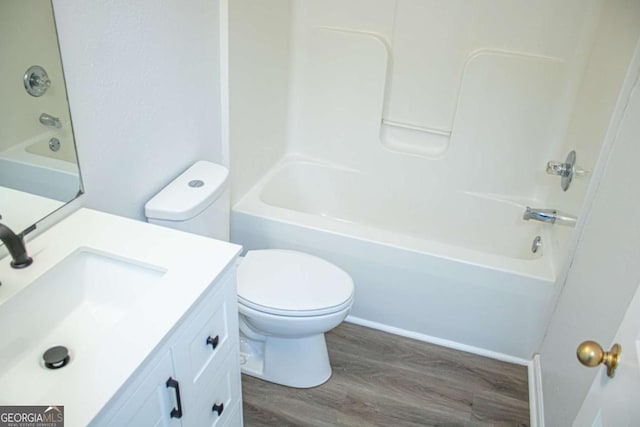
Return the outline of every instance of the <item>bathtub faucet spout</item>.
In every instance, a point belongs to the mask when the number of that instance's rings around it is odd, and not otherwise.
[[[40,123],[46,126],[58,128],[58,129],[62,127],[62,124],[59,118],[46,113],[42,113],[39,118]]]
[[[559,211],[555,209],[542,209],[528,207],[527,206],[522,218],[525,220],[534,220],[553,224],[564,225],[574,227],[577,221],[577,217]]]

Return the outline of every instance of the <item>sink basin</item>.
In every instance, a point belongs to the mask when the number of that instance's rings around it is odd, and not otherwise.
[[[12,377],[36,369],[48,370],[42,360],[42,355],[49,347],[61,345],[69,349],[71,360],[61,371],[73,366],[75,357],[81,357],[83,348],[94,345],[110,330],[133,310],[137,310],[144,305],[145,296],[152,292],[155,285],[165,273],[163,269],[141,264],[86,248],[80,248],[69,255],[0,307],[0,324],[3,328],[0,344],[0,365],[3,371]]]

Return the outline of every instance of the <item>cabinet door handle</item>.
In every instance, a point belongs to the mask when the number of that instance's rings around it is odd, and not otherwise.
[[[182,411],[181,399],[179,385],[178,381],[170,377],[166,383],[166,388],[174,388],[175,390],[177,404],[177,408],[174,407],[171,411],[170,416],[172,418],[181,418],[183,414]]]
[[[217,334],[214,339],[210,336],[207,337],[206,344],[212,346],[213,350],[215,350],[218,345],[219,341],[219,337]]]
[[[217,413],[217,414],[219,417],[222,413],[224,409],[224,404],[222,403],[218,404],[214,404],[212,408],[212,411]]]

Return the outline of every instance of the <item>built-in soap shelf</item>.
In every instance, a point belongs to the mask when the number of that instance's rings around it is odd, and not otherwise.
[[[380,139],[383,145],[390,150],[404,153],[417,155],[434,158],[444,154],[449,144],[451,136],[451,132],[434,129],[398,122],[382,119],[380,127]]]

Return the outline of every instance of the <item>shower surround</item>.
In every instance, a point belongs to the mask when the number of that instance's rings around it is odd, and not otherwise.
[[[557,178],[545,174],[546,161],[563,159],[568,149],[585,144],[571,139],[582,119],[576,101],[590,94],[584,77],[599,59],[593,51],[607,17],[602,1],[535,2],[492,1],[358,0],[275,0],[267,6],[255,0],[240,0],[230,4],[231,164],[233,183],[232,240],[250,249],[273,247],[301,250],[324,257],[352,274],[357,290],[351,321],[510,360],[529,361],[541,338],[556,290],[554,284],[565,261],[571,230],[521,219],[526,206],[557,208],[578,215],[582,198],[575,196],[563,205]],[[590,121],[604,133],[609,119],[606,111]],[[589,180],[573,183],[576,195],[583,195]],[[542,246],[532,253],[532,243],[540,235]],[[597,156],[592,156],[582,167],[591,168]],[[600,143],[589,142],[596,154]]]

